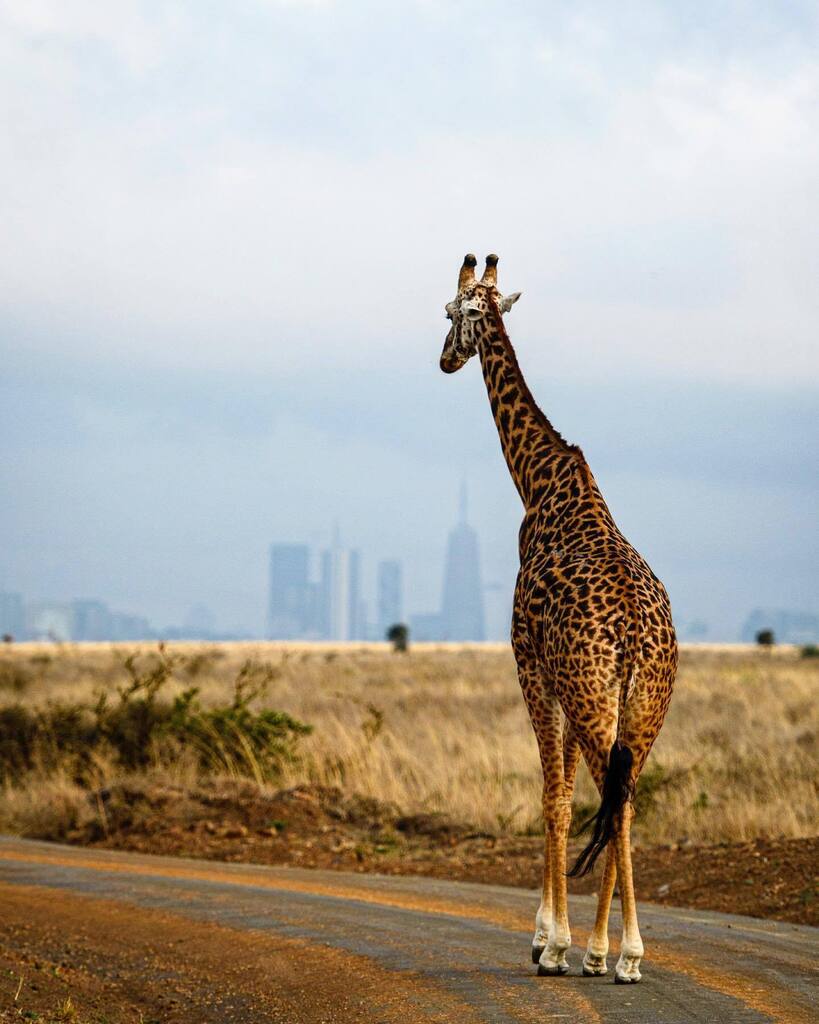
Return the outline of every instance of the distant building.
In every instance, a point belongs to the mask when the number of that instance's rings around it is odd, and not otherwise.
[[[361,596],[362,559],[359,551],[354,549],[349,551],[349,582],[347,596],[349,611],[348,640],[362,640],[366,638],[365,606]]]
[[[205,604],[195,603],[188,611],[182,628],[189,633],[191,639],[208,639],[217,636],[216,619],[212,611]]]
[[[78,641],[102,641],[112,639],[113,629],[112,614],[107,605],[98,600],[76,600],[71,603],[71,639]]]
[[[70,604],[44,603],[28,604],[26,611],[27,627],[26,631],[31,638],[36,640],[64,642],[72,639],[73,619],[73,611]]]
[[[485,585],[484,590],[485,600],[486,636],[487,640],[507,642],[510,638],[514,589],[513,579],[504,584],[498,583],[490,583]]]
[[[467,521],[467,502],[466,485],[461,488],[460,521],[448,536],[441,615],[444,639],[457,641],[481,641],[485,639],[484,609],[477,534]]]
[[[0,635],[7,634],[19,639],[60,642],[82,642],[131,641],[155,639],[157,635],[145,617],[112,612],[105,602],[97,599],[79,599],[68,602],[38,602],[25,604],[20,594],[0,594]]]
[[[24,639],[26,635],[26,625],[25,610],[22,596],[18,593],[0,592],[0,635],[7,635],[18,641]]]
[[[401,563],[395,560],[385,560],[378,563],[377,574],[377,623],[379,639],[384,639],[385,634],[389,627],[402,621],[403,614],[402,585],[402,568]]]
[[[311,592],[309,581],[309,548],[302,544],[275,544],[270,547],[269,580],[268,634],[271,639],[297,639],[303,637],[310,628]]]
[[[109,639],[116,641],[134,641],[154,639],[156,635],[147,618],[136,615],[113,613],[111,617],[111,633]]]
[[[318,590],[319,598],[318,618],[319,632],[324,639],[344,641],[364,638],[366,628],[363,619],[363,603],[361,599],[361,560],[359,551],[342,548],[337,529],[332,547],[321,553],[321,576]]]
[[[440,613],[420,613],[411,615],[409,623],[410,633],[410,641],[425,642],[437,642],[446,639],[442,617]]]
[[[677,632],[678,639],[685,642],[701,642],[707,639],[709,632],[709,624],[703,620],[695,619],[693,620],[684,620],[675,624]]]
[[[744,642],[754,642],[759,631],[769,629],[773,631],[776,643],[808,644],[819,643],[819,615],[803,611],[782,609],[756,609],[749,616],[742,627],[741,638]]]

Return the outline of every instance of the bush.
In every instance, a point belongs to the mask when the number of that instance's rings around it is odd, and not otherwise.
[[[293,758],[298,737],[311,732],[311,728],[283,712],[272,710],[253,711],[249,705],[266,690],[267,680],[262,669],[263,679],[259,681],[259,667],[247,661],[235,681],[233,702],[229,705],[203,709],[199,701],[197,688],[188,689],[174,701],[166,731],[183,747],[192,747],[196,750],[200,765],[207,770],[226,771],[232,774],[250,775],[260,781],[274,779],[279,775],[284,762]]]
[[[264,694],[273,675],[271,667],[246,661],[235,680],[232,703],[207,708],[200,703],[198,687],[189,688],[171,701],[163,692],[172,676],[175,663],[160,647],[159,655],[142,668],[135,655],[126,659],[123,666],[131,682],[119,690],[116,702],[103,693],[92,703],[52,704],[32,710],[19,703],[0,708],[0,776],[4,782],[14,782],[27,772],[38,769],[47,773],[63,769],[80,784],[90,781],[94,764],[102,754],[127,771],[143,768],[154,762],[169,762],[190,751],[201,769],[251,777],[259,781],[276,780],[286,762],[293,759],[299,737],[309,732],[311,728],[283,712],[270,709],[254,710],[250,705]]]
[[[409,645],[409,630],[408,626],[402,623],[396,623],[389,627],[386,633],[386,639],[393,644],[393,651],[396,653],[403,653],[408,651]]]

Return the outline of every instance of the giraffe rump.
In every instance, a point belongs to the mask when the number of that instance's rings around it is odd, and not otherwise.
[[[581,825],[575,834],[580,834],[593,825],[592,835],[590,841],[578,856],[573,868],[567,873],[569,877],[582,877],[591,871],[597,859],[615,835],[618,815],[633,793],[632,773],[633,755],[630,748],[616,741],[611,749],[608,768],[603,782],[601,803],[597,813]]]

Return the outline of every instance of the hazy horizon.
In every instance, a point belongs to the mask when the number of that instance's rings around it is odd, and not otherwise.
[[[0,588],[45,601],[93,596],[162,625],[183,622],[190,605],[205,604],[223,630],[263,632],[268,549],[275,540],[325,545],[337,520],[345,543],[364,551],[368,592],[378,558],[403,560],[408,611],[429,611],[439,604],[446,532],[456,522],[459,481],[469,481],[471,520],[480,537],[484,580],[512,587],[520,506],[502,459],[476,362],[451,379],[436,368],[460,261],[466,251],[500,253],[500,289],[524,292],[506,324],[538,403],[566,438],[581,445],[620,527],[667,585],[678,621],[706,620],[713,639],[733,639],[747,614],[757,606],[819,611],[817,438],[819,434],[819,29],[813,4],[700,5],[510,4],[501,20],[488,3],[410,3],[392,11],[371,3],[243,1],[224,11],[209,5],[83,2],[67,7],[44,0],[24,7],[0,2],[0,94],[7,131],[0,141],[0,202],[7,239],[0,260],[0,413],[6,498],[0,509]]]

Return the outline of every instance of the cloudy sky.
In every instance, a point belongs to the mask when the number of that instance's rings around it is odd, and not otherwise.
[[[462,253],[500,252],[500,288],[524,292],[507,323],[533,391],[554,423],[584,450],[620,525],[667,583],[679,621],[707,620],[714,638],[733,637],[751,607],[819,608],[816,529],[819,338],[819,27],[816,3],[532,3],[237,0],[233,3],[0,0],[0,216],[0,303],[2,480],[0,586],[39,600],[95,596],[166,625],[204,602],[223,628],[261,631],[264,619],[266,546],[275,539],[325,543],[337,519],[345,541],[362,547],[371,574],[379,556],[405,560],[410,611],[436,607],[446,532],[455,518],[459,481],[467,478],[488,581],[511,587],[520,509],[500,454],[477,365],[446,379],[436,367]]]

